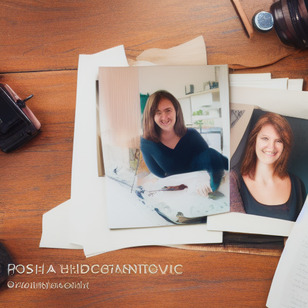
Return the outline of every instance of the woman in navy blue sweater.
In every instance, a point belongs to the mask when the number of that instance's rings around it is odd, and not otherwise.
[[[210,148],[206,142],[198,132],[192,128],[186,128],[181,107],[177,99],[171,93],[162,90],[156,92],[149,97],[145,107],[143,118],[143,136],[141,139],[141,149],[145,163],[150,171],[155,175],[159,177],[164,177],[176,174],[205,170],[209,173],[211,180],[210,179],[211,190],[214,191],[219,187],[224,171],[228,169],[228,159],[214,149]]]

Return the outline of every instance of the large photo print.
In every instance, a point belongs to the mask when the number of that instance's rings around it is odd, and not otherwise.
[[[308,122],[307,116],[303,112],[302,117],[289,116],[287,112],[279,112],[286,109],[284,103],[280,106],[268,103],[267,109],[250,104],[231,104],[231,144],[230,151],[231,155],[230,170],[230,213],[216,216],[208,220],[208,229],[232,232],[248,233],[283,236],[288,236],[307,198],[308,184],[308,140],[307,136]]]
[[[303,133],[308,127],[308,121],[306,120],[283,116],[273,112],[268,112],[258,109],[254,109],[250,122],[236,152],[233,156],[231,162],[232,169],[231,174],[231,198],[230,203],[232,211],[281,219],[295,221],[306,199],[306,187],[308,187],[308,165],[305,153],[308,145]]]
[[[207,216],[226,212],[230,210],[229,193],[229,161],[230,137],[228,77],[228,66],[148,66],[144,67],[100,67],[99,84],[99,110],[103,159],[106,181],[106,192],[109,228],[150,227],[179,224],[204,223]]]

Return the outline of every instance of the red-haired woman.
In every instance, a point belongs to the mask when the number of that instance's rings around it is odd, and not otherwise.
[[[271,217],[288,220],[295,221],[302,207],[306,197],[306,191],[303,182],[296,176],[288,172],[287,167],[292,145],[292,130],[287,120],[283,117],[275,113],[267,113],[260,117],[250,134],[239,174],[232,170],[230,175],[231,195],[231,211],[244,212],[251,214]]]
[[[176,98],[169,92],[162,90],[154,93],[148,98],[143,115],[143,136],[141,139],[141,149],[145,163],[151,172],[158,177],[164,177],[176,174],[205,170],[210,174],[210,190],[214,191],[219,187],[224,171],[228,169],[228,159],[215,150],[209,147],[198,131],[192,128],[186,128],[180,104]]]

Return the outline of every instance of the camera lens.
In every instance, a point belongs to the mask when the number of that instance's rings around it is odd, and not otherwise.
[[[270,11],[273,16],[274,22],[274,27],[277,34],[280,39],[284,44],[295,47],[303,49],[308,47],[308,0],[281,0],[271,5]]]
[[[277,34],[280,39],[284,44],[289,45],[293,45],[294,43],[292,37],[292,35],[287,27],[283,12],[281,6],[281,2],[279,1],[280,2],[275,2],[271,7],[271,12],[273,16],[274,20],[274,27]]]
[[[308,0],[305,0],[305,2],[303,1],[299,1],[298,5],[299,11],[300,16],[302,17],[303,21],[307,28],[308,26],[308,8],[307,3],[308,5]]]

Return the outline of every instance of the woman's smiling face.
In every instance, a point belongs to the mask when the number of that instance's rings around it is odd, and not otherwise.
[[[159,103],[156,111],[154,116],[154,120],[157,125],[164,131],[169,131],[174,129],[174,126],[176,122],[176,112],[174,107],[172,103],[169,99],[163,98],[162,98]]]
[[[284,147],[281,137],[276,130],[271,124],[266,124],[268,125],[264,125],[258,134],[256,140],[256,154],[259,161],[266,164],[272,164],[276,162],[282,154]]]

